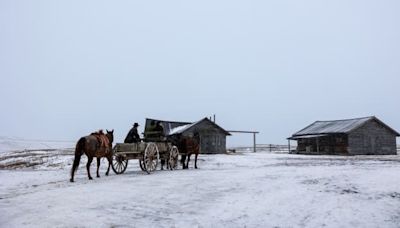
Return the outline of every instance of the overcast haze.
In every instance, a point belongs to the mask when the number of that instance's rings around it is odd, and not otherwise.
[[[285,143],[285,138],[314,121],[360,117],[375,115],[396,130],[400,130],[399,106],[400,64],[400,1],[341,0],[329,1],[150,1],[26,1],[0,0],[0,99],[2,108],[0,114],[0,135],[21,137],[31,139],[73,140],[101,128],[115,128],[117,141],[121,141],[133,123],[138,122],[143,126],[145,117],[182,121],[196,121],[206,116],[217,114],[217,123],[227,130],[260,130],[258,143]],[[229,140],[230,145],[251,145],[251,137],[234,137]]]

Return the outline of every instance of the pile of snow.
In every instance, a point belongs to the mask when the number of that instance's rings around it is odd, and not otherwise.
[[[130,160],[126,174],[105,176],[106,162],[102,162],[100,179],[88,180],[83,160],[78,170],[75,183],[68,182],[69,178],[70,166],[61,166],[56,170],[44,166],[40,169],[32,170],[4,170],[0,172],[0,227],[7,227],[398,227],[400,223],[400,187],[399,183],[400,163],[400,156],[357,156],[353,157],[333,156],[314,156],[264,153],[235,153],[235,155],[199,155],[198,169],[167,171],[158,171],[150,175],[141,172],[137,160]],[[95,176],[95,161],[91,166],[92,176]]]

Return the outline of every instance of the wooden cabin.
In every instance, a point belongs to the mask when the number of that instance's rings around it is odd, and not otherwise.
[[[151,119],[146,119],[146,126],[145,126],[147,133],[157,123],[161,124],[164,130],[164,135],[171,138],[176,137],[189,136],[193,136],[197,133],[200,137],[200,153],[209,154],[219,154],[226,153],[226,137],[231,134],[225,130],[214,122],[208,119],[207,117],[196,122],[187,122],[167,121]]]
[[[328,121],[317,121],[303,129],[292,135],[288,140],[297,140],[297,148],[295,153],[308,154],[329,154],[352,155],[397,155],[396,144],[396,137],[400,137],[400,134],[377,118],[373,116],[373,117]]]

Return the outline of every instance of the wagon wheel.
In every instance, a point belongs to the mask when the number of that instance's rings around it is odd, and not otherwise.
[[[177,147],[176,146],[172,146],[174,147],[171,147],[169,154],[169,158],[168,163],[170,170],[174,170],[178,168],[178,163],[179,151]]]
[[[155,171],[157,167],[159,159],[159,151],[157,145],[154,143],[149,143],[146,148],[144,154],[144,167],[147,173],[150,173]]]
[[[119,154],[114,154],[113,157],[112,164],[112,168],[114,172],[118,175],[124,173],[127,168],[128,164],[128,160],[125,155]]]

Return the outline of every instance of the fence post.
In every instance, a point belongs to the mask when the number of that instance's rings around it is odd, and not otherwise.
[[[254,152],[256,152],[256,133],[253,133],[254,149]]]

